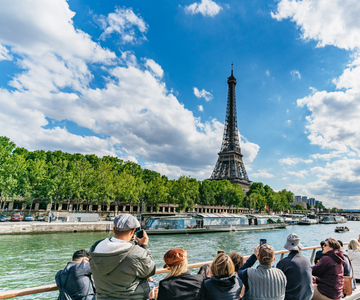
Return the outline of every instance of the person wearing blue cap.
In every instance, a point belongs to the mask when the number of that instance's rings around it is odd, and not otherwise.
[[[98,300],[144,299],[148,299],[150,290],[147,278],[155,274],[156,266],[150,252],[147,248],[149,238],[144,230],[142,238],[135,237],[138,243],[135,243],[134,239],[136,228],[140,228],[140,223],[135,217],[130,214],[123,213],[115,217],[113,231],[116,236],[98,241],[90,248],[90,264],[96,288],[96,296]]]
[[[302,245],[300,243],[300,238],[297,234],[293,233],[288,235],[286,245],[285,243],[284,248],[290,251],[289,255],[278,262],[277,268],[283,271],[287,279],[285,298],[287,300],[311,300],[313,296],[312,271],[309,259],[308,259],[301,254]]]

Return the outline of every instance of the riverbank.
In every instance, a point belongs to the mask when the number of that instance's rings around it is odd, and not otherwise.
[[[89,232],[104,231],[104,232],[112,230],[113,221],[85,222],[55,222],[57,221],[49,223],[45,222],[18,222],[20,223],[10,222],[0,223],[0,235],[11,234],[41,233],[71,232]]]

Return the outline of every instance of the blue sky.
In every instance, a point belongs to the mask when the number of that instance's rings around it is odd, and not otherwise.
[[[238,122],[245,165],[250,179],[268,184],[276,190],[285,188],[295,193],[322,200],[326,207],[358,208],[360,197],[360,81],[360,19],[360,3],[356,0],[281,0],[277,1],[245,0],[214,1],[210,0],[152,1],[15,0],[11,1],[0,0],[0,134],[8,137],[19,146],[29,149],[60,150],[72,153],[94,153],[100,156],[115,155],[125,160],[131,160],[173,178],[186,175],[202,180],[210,177],[221,145],[227,98],[227,80],[233,62],[236,85]]]

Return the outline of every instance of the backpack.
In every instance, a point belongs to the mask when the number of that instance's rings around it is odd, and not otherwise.
[[[73,300],[73,299],[67,292],[64,288],[60,288],[62,289],[59,289],[59,293],[58,300]]]
[[[70,294],[67,291],[64,287],[65,287],[69,274],[68,272],[64,283],[63,285],[61,282],[61,276],[60,276],[63,271],[59,271],[56,275],[55,277],[56,283],[59,289],[59,293],[58,300],[74,300]]]

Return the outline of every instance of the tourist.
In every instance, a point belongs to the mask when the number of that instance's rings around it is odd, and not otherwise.
[[[202,299],[207,300],[214,300],[218,299],[227,300],[238,300],[243,296],[244,292],[244,286],[242,282],[238,277],[236,273],[234,264],[229,256],[224,253],[219,253],[215,258],[211,266],[211,270],[214,275],[210,278],[205,280],[202,295]]]
[[[356,280],[356,282],[360,282],[360,246],[359,242],[355,239],[351,239],[348,245],[348,256],[352,264],[352,265],[354,272],[354,276]]]
[[[249,268],[244,270],[239,270],[238,274],[245,286],[245,294],[243,299],[250,299],[277,300],[284,299],[285,295],[286,282],[286,278],[283,272],[279,269],[271,267],[275,259],[274,250],[272,246],[268,244],[264,244],[255,248],[254,252],[258,249],[256,256],[259,262],[258,268],[254,269]]]
[[[147,246],[149,239],[145,231],[143,231],[143,238],[136,237],[137,244],[133,241],[136,228],[140,227],[140,224],[136,218],[130,214],[123,213],[115,217],[113,231],[116,237],[107,238],[96,242],[90,249],[90,254],[91,258],[90,263],[96,287],[97,300],[134,299],[148,299],[150,290],[147,278],[155,274],[156,268],[155,263]]]
[[[198,272],[198,274],[202,274],[204,278],[204,279],[209,278],[212,276],[211,268],[209,264],[205,264],[201,266]]]
[[[235,252],[231,252],[228,254],[234,264],[236,274],[239,270],[244,264],[244,257],[239,254]]]
[[[72,261],[68,263],[64,269],[57,272],[55,279],[57,287],[59,288],[60,294],[58,299],[66,299],[64,293],[68,294],[72,299],[79,300],[92,300],[96,299],[95,294],[93,283],[91,279],[91,271],[89,263],[89,254],[86,250],[82,249],[77,251],[73,254]]]
[[[343,242],[340,240],[338,240],[339,243],[341,248],[340,249],[342,252],[344,256],[344,259],[345,263],[343,267],[344,267],[344,271],[343,275],[346,276],[351,277],[352,279],[352,289],[355,290],[356,288],[356,281],[353,272],[352,264],[348,256],[348,255],[343,247]]]
[[[316,264],[320,259],[323,255],[323,250],[325,242],[326,241],[322,241],[320,242],[321,250],[318,250],[315,255],[314,264]]]
[[[312,299],[316,300],[331,299],[340,299],[343,295],[343,264],[345,263],[343,254],[340,249],[340,244],[334,238],[329,238],[325,240],[324,250],[323,251],[324,255],[316,265],[312,267],[312,275],[317,277],[313,278],[314,288],[314,294]]]
[[[201,295],[201,289],[204,279],[202,274],[191,275],[188,271],[187,266],[188,265],[187,258],[187,254],[186,250],[178,248],[174,248],[165,253],[164,258],[165,263],[164,267],[171,271],[169,273],[164,279],[159,282],[158,300],[166,300],[170,299],[177,300],[196,300],[200,299]]]
[[[302,246],[300,243],[300,237],[293,233],[288,235],[286,245],[285,243],[284,248],[290,251],[289,255],[285,258],[279,261],[277,265],[278,269],[282,270],[285,275],[287,280],[285,296],[285,300],[308,300],[312,299],[313,293],[312,276],[312,272],[310,263],[309,259],[305,258],[301,253]]]

